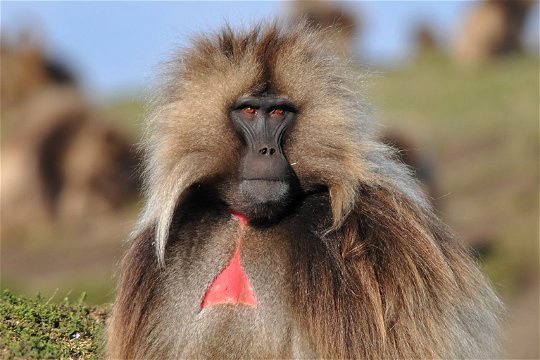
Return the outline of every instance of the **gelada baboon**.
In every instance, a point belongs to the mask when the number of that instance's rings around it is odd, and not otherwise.
[[[227,29],[213,37],[202,37],[172,61],[168,80],[148,125],[147,204],[130,247],[122,262],[120,286],[108,329],[108,355],[112,358],[164,359],[169,358],[468,358],[491,357],[496,348],[498,300],[465,250],[433,213],[404,166],[394,161],[390,149],[372,138],[368,112],[357,94],[357,81],[345,62],[327,49],[324,32],[307,30],[304,25],[286,28],[276,25],[263,25],[242,33]]]

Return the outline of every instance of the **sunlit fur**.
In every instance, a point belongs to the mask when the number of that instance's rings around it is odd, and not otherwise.
[[[347,61],[335,55],[325,41],[326,33],[309,30],[303,25],[285,29],[276,25],[262,25],[244,33],[226,29],[216,35],[194,39],[193,46],[180,52],[169,64],[164,86],[147,121],[146,206],[122,265],[118,295],[108,329],[108,354],[112,358],[224,357],[216,345],[234,347],[237,357],[407,358],[491,358],[497,351],[498,312],[501,304],[464,248],[437,218],[404,165],[397,163],[391,150],[375,139],[369,112],[361,96],[360,80]],[[237,175],[242,145],[228,118],[229,106],[241,96],[255,93],[269,86],[291,100],[299,108],[297,121],[283,148],[303,187],[324,185],[329,192],[310,199],[276,225],[268,229],[249,229],[245,235],[247,268],[257,290],[258,280],[268,276],[256,261],[250,274],[250,243],[259,245],[254,251],[276,259],[285,270],[268,279],[277,283],[280,289],[274,296],[282,313],[265,315],[264,303],[256,310],[261,324],[249,323],[253,330],[249,336],[232,327],[206,329],[187,294],[203,292],[213,272],[187,266],[209,248],[219,260],[207,266],[219,269],[233,248],[215,248],[208,239],[234,237],[238,230],[205,198],[186,208],[194,189],[212,187],[218,195]],[[209,227],[185,227],[191,214],[197,214]],[[257,336],[258,325],[289,335]],[[213,340],[203,347],[196,338],[207,331]],[[181,312],[193,312],[193,318],[181,317]],[[182,333],[192,331],[193,343]],[[231,334],[245,337],[245,344]]]

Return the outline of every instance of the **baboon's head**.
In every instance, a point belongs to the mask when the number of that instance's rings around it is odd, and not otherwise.
[[[302,25],[285,30],[277,26],[259,27],[244,33],[227,29],[215,37],[197,39],[192,48],[179,54],[170,64],[167,83],[150,122],[149,188],[151,192],[147,215],[163,220],[161,224],[168,225],[174,209],[185,196],[187,190],[194,187],[209,186],[217,191],[219,197],[230,210],[245,215],[252,225],[267,226],[277,222],[307,196],[316,192],[326,191],[330,194],[334,225],[339,224],[352,208],[358,180],[366,171],[362,159],[362,139],[368,132],[362,106],[355,91],[356,81],[346,62],[332,51],[324,34]]]

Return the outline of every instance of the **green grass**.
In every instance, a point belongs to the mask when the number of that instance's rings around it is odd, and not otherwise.
[[[406,68],[379,76],[372,80],[371,97],[381,122],[412,137],[422,152],[429,155],[435,164],[440,199],[436,201],[443,217],[462,238],[471,243],[482,237],[493,245],[493,251],[484,261],[485,270],[503,295],[509,299],[526,283],[538,278],[538,201],[539,165],[538,161],[539,81],[539,58],[532,57],[510,57],[475,69],[464,69],[441,57],[424,58]]]
[[[39,295],[33,298],[26,298],[17,296],[5,289],[0,296],[0,357],[4,359],[92,359],[101,358],[100,353],[106,314],[106,307],[98,307],[88,306],[84,301],[84,292],[76,302],[70,302],[67,297],[60,302],[55,302],[45,299]]]

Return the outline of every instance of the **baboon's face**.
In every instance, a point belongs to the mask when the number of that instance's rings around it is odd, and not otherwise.
[[[275,94],[263,94],[265,95],[244,96],[239,98],[233,105],[230,111],[229,117],[233,127],[242,144],[238,174],[237,191],[236,201],[232,204],[233,210],[246,215],[252,223],[262,225],[271,223],[275,221],[294,205],[301,195],[298,178],[289,162],[283,145],[297,117],[298,111],[294,103],[286,97]]]

